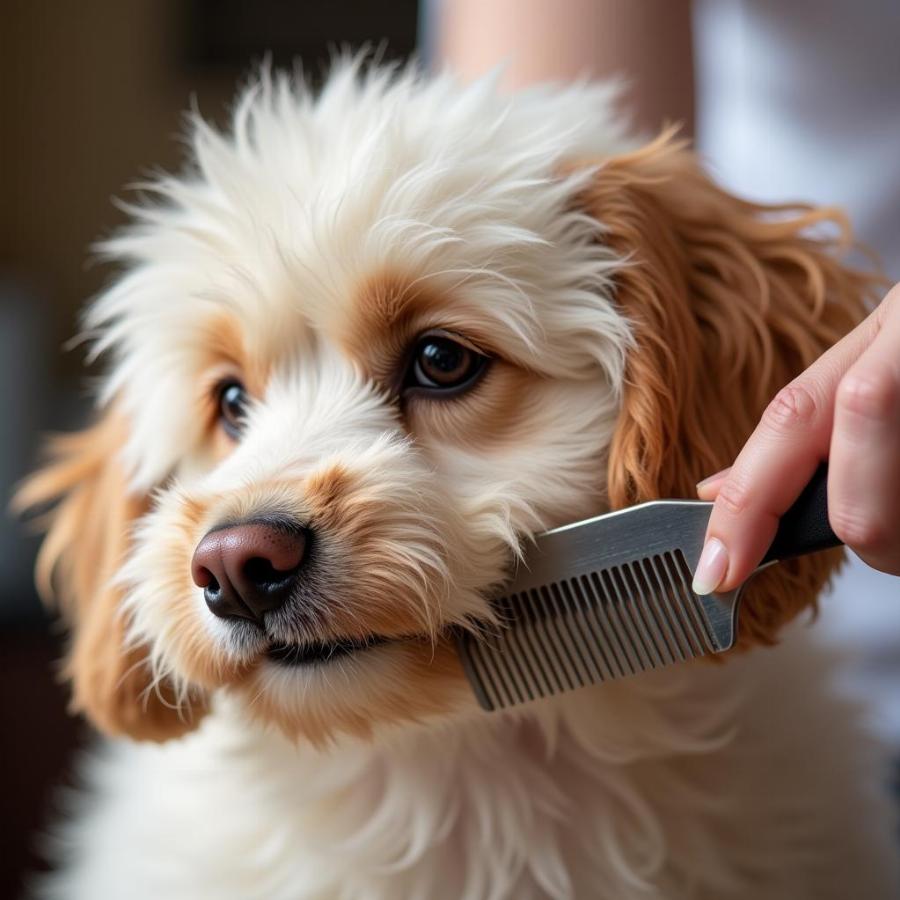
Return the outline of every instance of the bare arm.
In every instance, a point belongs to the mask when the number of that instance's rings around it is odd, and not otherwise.
[[[443,0],[436,43],[437,63],[447,65],[465,77],[476,77],[504,61],[509,65],[503,85],[511,89],[542,81],[570,80],[583,75],[600,78],[623,73],[630,83],[625,106],[634,111],[636,125],[654,133],[666,121],[684,122],[686,134],[693,133],[694,93],[690,0],[487,0]]]

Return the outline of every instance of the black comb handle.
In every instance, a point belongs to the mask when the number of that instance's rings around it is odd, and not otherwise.
[[[776,535],[768,551],[763,559],[762,564],[777,560],[782,560],[838,546],[843,544],[831,528],[828,517],[827,488],[828,463],[822,463],[809,483],[795,502],[781,518]]]

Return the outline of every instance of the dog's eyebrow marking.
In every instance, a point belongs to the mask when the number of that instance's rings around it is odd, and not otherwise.
[[[202,349],[201,371],[208,371],[226,364],[233,367],[251,394],[258,397],[262,395],[269,376],[269,370],[272,360],[267,352],[265,336],[256,335],[232,314],[224,311],[218,311],[203,322],[198,333],[198,344]]]
[[[349,314],[343,321],[338,340],[345,349],[364,369],[369,376],[386,383],[390,381],[397,362],[404,354],[420,326],[430,317],[433,325],[439,318],[439,310],[447,307],[448,299],[421,279],[414,279],[390,270],[384,270],[367,277],[353,293]]]
[[[401,316],[409,314],[416,301],[424,296],[424,288],[420,285],[416,285],[398,275],[390,273],[381,273],[367,280],[359,294],[359,301],[366,313],[374,320],[389,324]]]
[[[353,315],[354,335],[371,341],[373,335],[383,335],[387,331],[394,331],[411,321],[414,317],[437,309],[440,305],[440,298],[421,280],[415,281],[391,272],[381,272],[366,279],[355,293]]]
[[[479,351],[491,357],[498,356],[496,333],[502,322],[468,299],[460,289],[460,281],[449,287],[438,285],[436,277],[427,275],[417,277],[407,276],[393,269],[383,269],[362,280],[351,294],[347,312],[337,321],[333,338],[363,369],[369,377],[388,385],[392,382],[398,362],[404,358],[416,336],[428,328],[443,328],[474,344]]]

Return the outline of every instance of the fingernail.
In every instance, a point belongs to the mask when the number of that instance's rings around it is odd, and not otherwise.
[[[726,575],[728,564],[728,556],[726,546],[717,538],[710,538],[705,544],[696,569],[691,589],[698,595],[705,595],[714,592]]]
[[[696,488],[699,489],[708,484],[716,480],[721,478],[729,471],[731,467],[726,467],[714,474],[707,477],[696,484]]]

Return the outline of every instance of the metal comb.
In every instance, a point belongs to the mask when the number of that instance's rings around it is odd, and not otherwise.
[[[537,537],[534,548],[494,606],[502,627],[476,635],[468,631],[458,634],[458,646],[464,669],[480,705],[487,710],[501,709],[565,691],[729,649],[736,639],[739,602],[743,585],[729,592],[699,597],[690,587],[702,547],[712,503],[661,499],[549,531]],[[823,464],[800,497],[781,519],[775,540],[756,571],[780,560],[840,545],[828,522],[826,493],[827,467]]]

